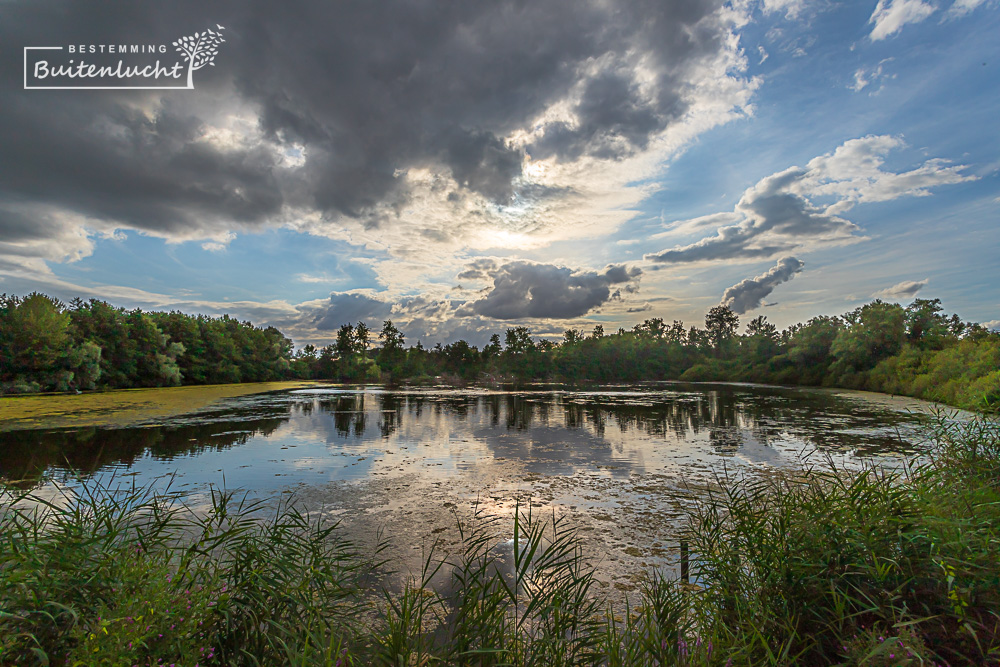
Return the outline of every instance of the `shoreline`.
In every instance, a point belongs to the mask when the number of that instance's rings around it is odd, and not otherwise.
[[[78,394],[59,394],[0,397],[0,431],[89,427],[116,427],[137,426],[151,419],[170,417],[199,412],[209,408],[220,400],[254,394],[314,386],[318,381],[308,380],[296,380],[254,383],[242,383],[151,388],[119,389]]]
[[[668,385],[710,386],[715,385],[757,387],[776,389],[817,391],[847,398],[854,396],[899,409],[917,408],[927,412],[939,410],[971,415],[979,412],[917,397],[848,388],[716,380],[709,381],[655,380],[616,383],[571,383],[551,381],[493,384],[471,383],[460,385],[445,382],[432,385],[418,385],[375,383],[345,383],[315,379],[150,388],[131,388],[70,394],[66,393],[0,396],[0,432],[43,429],[140,426],[146,421],[202,412],[221,400],[254,394],[327,385],[358,387],[377,387],[393,391],[414,389],[429,390],[440,388],[471,390],[529,391],[537,387],[558,387],[570,391],[599,387],[625,386],[639,388]]]

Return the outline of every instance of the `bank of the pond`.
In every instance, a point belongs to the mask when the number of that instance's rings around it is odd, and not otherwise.
[[[76,394],[38,395],[0,397],[0,431],[90,427],[120,427],[136,425],[152,420],[199,412],[224,399],[260,393],[300,388],[316,384],[311,381],[284,381],[278,382],[244,383],[137,389],[126,389]]]
[[[936,445],[920,465],[903,472],[870,465],[859,471],[818,470],[730,480],[720,491],[700,499],[685,530],[692,554],[692,586],[649,573],[628,608],[609,608],[598,594],[577,537],[557,518],[515,514],[511,524],[483,512],[464,522],[461,542],[447,554],[429,557],[424,575],[400,593],[381,592],[382,552],[346,542],[338,529],[288,506],[261,522],[250,505],[217,493],[208,513],[191,513],[142,492],[91,489],[62,503],[41,500],[42,513],[26,509],[9,490],[0,498],[0,576],[0,664],[141,665],[685,665],[998,665],[1000,656],[1000,424],[978,418],[967,422],[940,422],[926,432]],[[429,583],[444,572],[452,585],[432,588]]]

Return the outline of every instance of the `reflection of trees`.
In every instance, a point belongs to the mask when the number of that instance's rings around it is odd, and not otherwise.
[[[507,396],[504,407],[506,411],[506,425],[508,430],[523,430],[531,427],[531,407],[523,397],[511,394]]]
[[[291,418],[318,438],[351,442],[389,438],[406,425],[424,425],[428,422],[466,423],[485,439],[511,430],[525,433],[503,441],[514,457],[521,442],[532,456],[575,464],[574,455],[600,457],[598,450],[607,446],[606,429],[616,427],[626,434],[644,434],[660,440],[705,438],[719,454],[732,455],[749,438],[766,446],[786,437],[806,442],[823,451],[853,451],[863,455],[906,449],[893,429],[913,424],[914,416],[823,392],[725,385],[672,385],[668,388],[634,392],[543,393],[539,392],[476,394],[422,392],[342,393],[293,402],[230,408],[149,428],[0,432],[0,477],[33,486],[48,469],[71,467],[87,475],[114,463],[129,465],[144,455],[165,459],[244,444],[252,437],[269,434]]]
[[[344,437],[350,437],[353,433],[355,437],[363,437],[367,423],[365,411],[365,393],[360,393],[341,394],[318,401],[318,405],[321,411],[332,414],[334,427],[337,433]]]
[[[499,421],[501,409],[501,397],[498,395],[491,395],[485,402],[485,403],[490,415],[490,422],[492,426],[496,427],[499,425]]]
[[[383,395],[381,403],[381,412],[378,424],[382,438],[388,438],[402,426],[402,414],[406,409],[406,397],[396,394],[390,394]]]
[[[20,487],[29,488],[37,484],[46,471],[52,469],[69,469],[88,476],[109,465],[130,465],[147,454],[156,459],[166,460],[211,450],[220,451],[245,443],[252,437],[269,435],[288,420],[288,416],[240,419],[238,413],[233,415],[233,421],[215,421],[204,424],[127,428],[90,428],[50,431],[17,431],[0,433],[0,477]]]

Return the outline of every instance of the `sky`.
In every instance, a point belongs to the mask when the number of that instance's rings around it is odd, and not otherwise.
[[[237,0],[118,3],[83,0],[0,2],[0,292],[102,299],[123,307],[232,316],[279,328],[301,345],[330,343],[341,324],[363,320],[375,330],[391,318],[412,345],[465,339],[477,345],[513,326],[528,326],[536,337],[558,337],[565,329],[628,328],[652,316],[701,326],[710,307],[727,304],[746,322],[762,314],[780,328],[820,315],[839,315],[877,298],[907,304],[915,298],[939,298],[947,312],[1000,328],[1000,3],[996,0],[732,0],[596,0],[346,2]],[[39,75],[38,59],[53,65],[191,65],[191,82],[154,80],[177,89],[122,89],[139,79]],[[181,38],[190,35],[214,46],[189,63]],[[151,53],[100,53],[110,45],[150,45]],[[100,90],[38,89],[43,86],[103,86]]]

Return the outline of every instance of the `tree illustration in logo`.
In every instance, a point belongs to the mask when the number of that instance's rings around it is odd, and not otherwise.
[[[218,32],[211,29],[201,32],[197,32],[190,36],[183,37],[172,43],[188,63],[187,89],[193,89],[193,72],[202,68],[207,65],[215,66],[214,60],[220,44],[226,41],[222,36],[223,26],[217,24]]]

